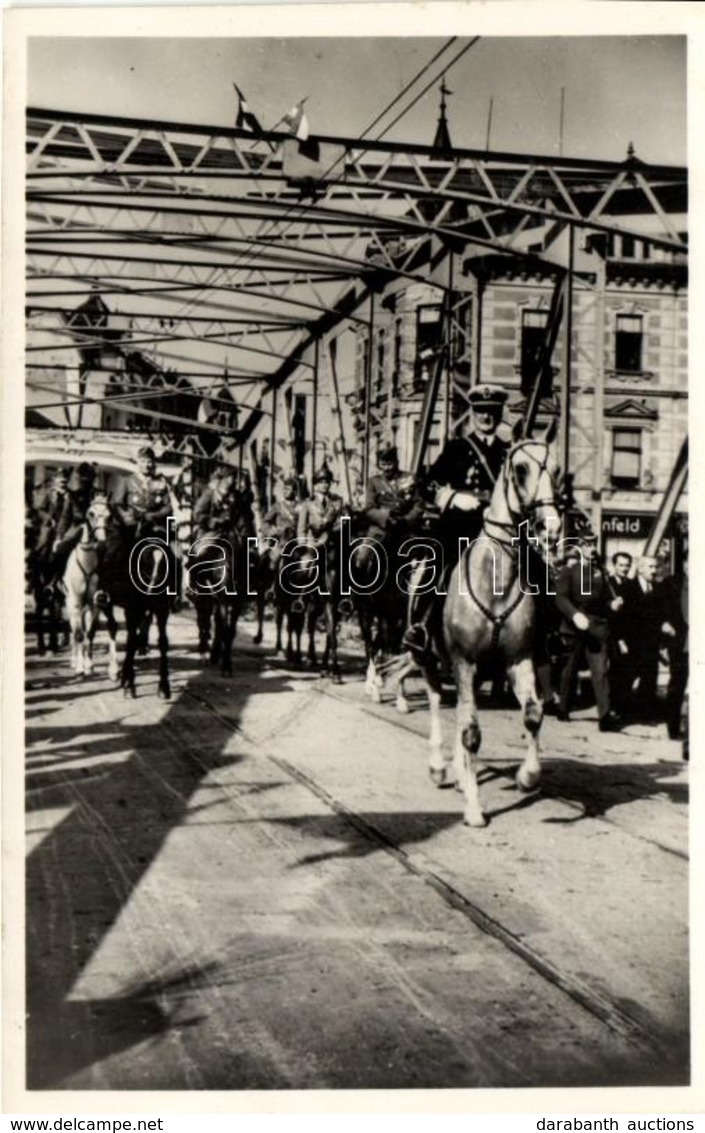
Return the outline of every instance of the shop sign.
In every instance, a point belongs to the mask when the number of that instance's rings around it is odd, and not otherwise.
[[[611,513],[613,514],[603,514],[602,521],[602,533],[606,536],[615,536],[631,538],[646,539],[652,529],[655,516],[650,514]]]

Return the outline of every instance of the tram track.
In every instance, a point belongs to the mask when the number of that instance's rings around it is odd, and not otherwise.
[[[481,905],[459,889],[451,877],[417,849],[407,850],[368,817],[361,814],[326,787],[313,775],[291,759],[266,751],[266,745],[280,733],[295,724],[321,696],[344,703],[392,726],[420,737],[419,732],[404,721],[388,719],[364,705],[354,702],[317,683],[270,729],[255,736],[218,709],[207,696],[184,689],[184,695],[238,736],[252,751],[256,758],[263,758],[280,772],[307,790],[330,811],[343,820],[357,833],[391,856],[408,872],[432,888],[449,906],[463,915],[477,928],[521,960],[543,980],[591,1015],[611,1031],[645,1054],[661,1061],[670,1062],[670,1044],[667,1036],[659,1034],[652,1020],[638,1017],[626,1008],[622,1002],[561,967],[511,928],[500,918],[489,914]]]
[[[409,733],[422,740],[426,739],[426,733],[395,714],[389,714],[372,706],[336,693],[332,687],[318,686],[315,690],[318,694],[355,708],[359,711],[390,726]],[[591,820],[619,830],[628,836],[684,861],[690,860],[687,852],[648,836],[638,833],[628,826],[603,814],[589,814]],[[559,793],[552,793],[549,797],[564,805],[581,817],[588,817],[584,807],[573,799]],[[510,781],[514,781],[514,767],[506,769],[496,764],[490,765],[479,760],[481,766]],[[520,762],[523,749],[519,744],[511,745],[517,752],[516,762]],[[639,797],[637,793],[633,793],[631,797],[635,800]],[[543,760],[547,764],[551,760]]]

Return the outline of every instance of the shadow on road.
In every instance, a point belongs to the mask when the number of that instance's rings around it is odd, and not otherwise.
[[[165,992],[204,973],[185,969],[103,1001],[71,998],[76,982],[119,917],[172,830],[191,815],[191,798],[206,776],[245,757],[235,752],[232,726],[247,699],[249,686],[230,683],[227,719],[209,718],[205,736],[203,722],[194,722],[193,698],[215,680],[212,672],[194,672],[194,664],[172,654],[172,670],[182,686],[168,707],[155,699],[154,661],[141,661],[137,700],[126,700],[99,678],[80,688],[67,687],[66,672],[51,668],[49,680],[29,680],[31,710],[44,716],[80,696],[76,724],[68,727],[27,722],[27,781],[29,810],[68,810],[28,855],[26,866],[27,1087],[31,1089],[61,1088],[63,1080],[74,1072],[173,1026],[173,1015],[164,1011]],[[91,695],[101,697],[108,718],[96,720]],[[266,691],[274,693],[288,682],[269,678]]]

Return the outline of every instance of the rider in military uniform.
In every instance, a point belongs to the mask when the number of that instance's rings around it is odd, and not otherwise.
[[[311,546],[319,546],[327,544],[331,531],[343,512],[343,502],[340,497],[331,493],[333,474],[325,463],[316,473],[313,480],[313,498],[304,501],[299,508],[297,528],[297,541],[301,544],[307,544]]]
[[[415,488],[415,479],[411,474],[400,471],[397,447],[390,445],[380,450],[378,457],[379,472],[368,480],[364,512],[369,523],[366,536],[388,542],[391,536],[398,538],[415,529],[423,510],[423,505]]]
[[[43,577],[44,585],[48,586],[56,582],[61,572],[61,561],[57,561],[55,550],[57,538],[57,532],[64,522],[63,518],[69,505],[67,478],[64,470],[59,469],[55,474],[48,489],[43,487],[34,503],[32,521],[37,533],[35,546],[30,559],[32,567],[39,569]]]
[[[293,475],[283,479],[279,496],[267,512],[264,518],[265,535],[276,540],[276,544],[269,549],[268,556],[272,566],[275,567],[281,556],[283,548],[296,537],[298,525],[299,505],[297,501],[298,491],[297,480]]]
[[[444,549],[445,565],[443,583],[447,582],[459,556],[461,537],[472,541],[478,537],[482,526],[482,516],[502,467],[510,445],[497,435],[507,397],[507,391],[494,385],[482,384],[473,388],[468,396],[471,409],[470,428],[466,434],[448,441],[437,459],[427,472],[424,483],[426,497],[439,509],[438,534]],[[403,641],[410,649],[422,652],[429,646],[427,624],[433,604],[432,594],[411,594],[412,621]]]
[[[77,468],[72,476],[64,501],[64,505],[56,526],[54,553],[59,564],[65,564],[72,549],[79,542],[82,525],[85,521],[93,493],[95,474],[90,464],[83,462]]]
[[[151,447],[145,446],[137,453],[138,471],[127,476],[115,495],[114,504],[118,515],[126,527],[139,539],[151,536],[165,539],[167,532],[166,520],[173,513],[170,490],[166,478],[156,471],[156,457]]]
[[[216,471],[194,505],[193,514],[194,531],[197,539],[205,539],[209,537],[226,536],[235,531],[238,519],[238,502],[235,481],[233,472],[224,468]]]

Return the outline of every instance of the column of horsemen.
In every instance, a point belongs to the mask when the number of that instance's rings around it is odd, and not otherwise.
[[[316,611],[300,582],[320,564],[324,590],[332,588],[326,567],[336,574],[335,554],[341,523],[348,522],[355,567],[363,609],[374,610],[386,628],[376,644],[423,659],[433,647],[445,585],[464,545],[480,536],[484,512],[511,446],[499,433],[507,392],[489,384],[471,390],[468,429],[448,442],[426,473],[416,478],[400,468],[396,447],[388,444],[377,453],[378,470],[367,482],[364,502],[353,513],[333,490],[334,475],[325,463],[314,474],[311,494],[303,498],[301,478],[283,478],[276,498],[256,525],[254,497],[245,479],[233,468],[217,470],[193,507],[193,543],[185,560],[193,591],[199,568],[220,540],[258,546],[256,588],[261,600],[266,590],[278,601],[281,616]],[[601,731],[618,731],[625,719],[652,718],[658,711],[657,685],[659,660],[667,654],[670,673],[664,712],[670,736],[677,738],[687,675],[687,579],[655,578],[660,564],[646,557],[633,564],[628,553],[616,553],[610,573],[597,553],[597,538],[585,523],[576,538],[566,541],[565,554],[553,563],[549,584],[538,587],[534,662],[546,711],[566,721],[575,697],[578,672],[589,667]],[[71,484],[62,470],[33,503],[27,526],[31,565],[43,593],[59,586],[69,555],[78,542],[94,492],[94,469],[86,463],[75,468]],[[139,450],[136,471],[125,478],[109,504],[130,542],[152,538],[167,542],[173,506],[169,483],[158,470],[153,450],[148,446]],[[380,547],[389,570],[370,598],[361,579],[366,567],[380,562],[365,552]],[[442,566],[429,585],[429,562],[423,548],[439,547]],[[337,587],[328,608],[340,610],[340,577]],[[584,563],[590,563],[590,587],[584,587]],[[279,585],[287,569],[290,586]],[[288,562],[292,546],[300,557]],[[365,646],[372,652],[376,645],[366,638]],[[495,693],[502,686],[495,673]],[[402,573],[409,584],[400,588]]]

